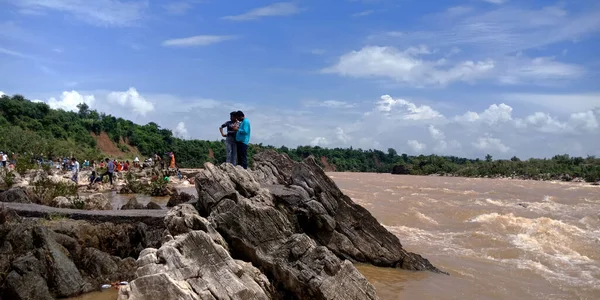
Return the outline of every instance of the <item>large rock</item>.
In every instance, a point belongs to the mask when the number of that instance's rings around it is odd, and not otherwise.
[[[58,196],[53,199],[51,203],[51,206],[61,208],[74,208],[74,206],[73,201],[63,196]]]
[[[175,190],[172,194],[166,206],[169,207],[173,207],[177,205],[185,203],[193,199],[193,196],[187,193],[183,192],[179,193],[179,192]]]
[[[84,209],[89,210],[112,210],[112,205],[110,201],[104,195],[100,193],[90,195],[86,200],[85,198]]]
[[[43,300],[68,297],[98,289],[102,283],[124,280],[128,281],[133,279],[136,270],[135,259],[140,251],[148,247],[159,247],[165,227],[150,228],[143,223],[120,223],[91,223],[66,219],[54,220],[40,220],[29,218],[21,218],[12,211],[0,207],[0,294],[2,299],[13,299],[22,300],[39,299]]]
[[[255,177],[273,185],[266,186],[277,205],[286,209],[280,209],[291,222],[295,222],[300,226],[302,231],[315,239],[319,244],[327,247],[338,256],[354,261],[368,263],[384,267],[397,267],[410,270],[427,270],[439,272],[430,262],[419,255],[404,250],[398,238],[386,229],[365,209],[351,200],[348,196],[344,195],[331,178],[327,176],[311,156],[302,162],[293,162],[287,155],[278,153],[274,151],[265,151],[254,156],[255,168]],[[279,162],[283,167],[279,168],[271,162]]]
[[[165,299],[223,299],[238,300],[253,299],[272,299],[274,290],[266,276],[250,264],[232,259],[227,250],[220,244],[224,242],[207,220],[199,216],[193,207],[189,205],[177,206],[170,211],[165,219],[169,240],[158,249],[148,248],[141,253],[138,262],[137,278],[127,286],[121,288],[118,300]]]
[[[139,203],[135,197],[131,197],[126,204],[121,207],[121,210],[125,210],[140,209],[144,209],[145,207],[141,204]]]
[[[272,151],[265,151],[254,156],[254,170],[250,171],[228,164],[217,166],[207,163],[202,171],[195,178],[198,197],[197,207],[201,215],[207,217],[228,242],[233,256],[248,260],[263,270],[280,288],[301,298],[320,299],[376,299],[374,289],[348,261],[368,263],[384,267],[397,267],[412,270],[440,271],[419,255],[405,251],[398,238],[387,230],[364,208],[356,204],[340,190],[311,157],[301,162],[294,162],[288,156]]]
[[[0,194],[0,202],[6,202],[27,203],[31,203],[31,201],[28,193],[25,189],[20,187],[15,187],[1,193]]]

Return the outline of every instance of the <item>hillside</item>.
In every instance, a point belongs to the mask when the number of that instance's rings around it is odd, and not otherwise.
[[[36,156],[42,155],[45,159],[75,155],[82,159],[101,159],[105,157],[132,158],[139,155],[141,159],[157,153],[172,151],[176,154],[178,164],[183,168],[201,167],[205,162],[221,163],[225,161],[225,146],[223,141],[185,140],[174,137],[172,132],[153,122],[143,125],[92,110],[85,104],[80,104],[78,112],[51,109],[46,103],[31,102],[20,95],[9,96],[3,95],[0,99],[0,150],[9,152],[32,153]],[[477,177],[514,176],[521,178],[542,179],[561,179],[568,180],[575,177],[584,178],[588,181],[597,181],[600,177],[600,159],[591,156],[586,158],[558,155],[550,159],[530,159],[522,162],[517,156],[509,160],[494,160],[490,155],[484,160],[463,158],[452,156],[425,155],[411,156],[404,154],[399,155],[395,149],[390,149],[386,152],[371,149],[367,150],[348,148],[329,149],[318,147],[302,146],[292,149],[283,146],[279,148],[254,144],[249,147],[250,161],[253,154],[263,149],[275,149],[288,154],[292,159],[297,160],[313,155],[327,171],[384,172],[391,172],[394,167],[397,173],[420,175],[439,174],[451,174],[459,176]]]

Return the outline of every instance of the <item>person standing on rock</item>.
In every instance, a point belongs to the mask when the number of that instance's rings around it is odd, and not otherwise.
[[[236,135],[237,158],[238,162],[237,165],[241,165],[246,170],[248,166],[247,159],[247,151],[251,133],[251,126],[249,120],[245,118],[245,114],[241,111],[237,111],[236,116],[237,120],[239,121],[239,125],[234,127],[234,129],[237,128]]]
[[[222,137],[226,137],[226,162],[231,164],[236,165],[237,160],[236,158],[237,154],[236,137],[236,131],[234,130],[239,124],[237,117],[237,112],[230,112],[230,120],[222,124],[219,130],[222,136]],[[227,128],[227,133],[222,132],[225,127]]]
[[[103,177],[107,175],[108,175],[110,184],[113,185],[113,174],[115,169],[115,165],[113,161],[109,160],[109,158],[106,158],[105,160],[107,164],[107,171],[100,176]]]
[[[0,151],[0,155],[2,160],[2,167],[5,168],[6,168],[7,161],[8,157],[5,153],[1,152]]]
[[[72,170],[73,174],[71,178],[77,185],[78,183],[78,176],[80,168],[80,164],[79,163],[74,156],[71,158]]]

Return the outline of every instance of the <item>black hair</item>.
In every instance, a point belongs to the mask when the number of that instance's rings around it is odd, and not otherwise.
[[[245,117],[244,113],[241,111],[237,111],[236,114],[237,117]]]
[[[232,111],[230,114],[230,116],[237,116],[238,111],[237,113],[237,111]]]

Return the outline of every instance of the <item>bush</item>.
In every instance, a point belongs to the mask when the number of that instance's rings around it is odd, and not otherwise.
[[[9,188],[11,188],[14,184],[14,183],[16,176],[12,170],[0,170],[0,176],[5,185]]]
[[[32,183],[32,191],[34,195],[37,199],[40,204],[49,205],[54,198],[60,196],[68,197],[71,196],[77,196],[78,186],[70,182],[65,182],[61,181],[55,182],[47,177],[42,177],[42,178]]]

